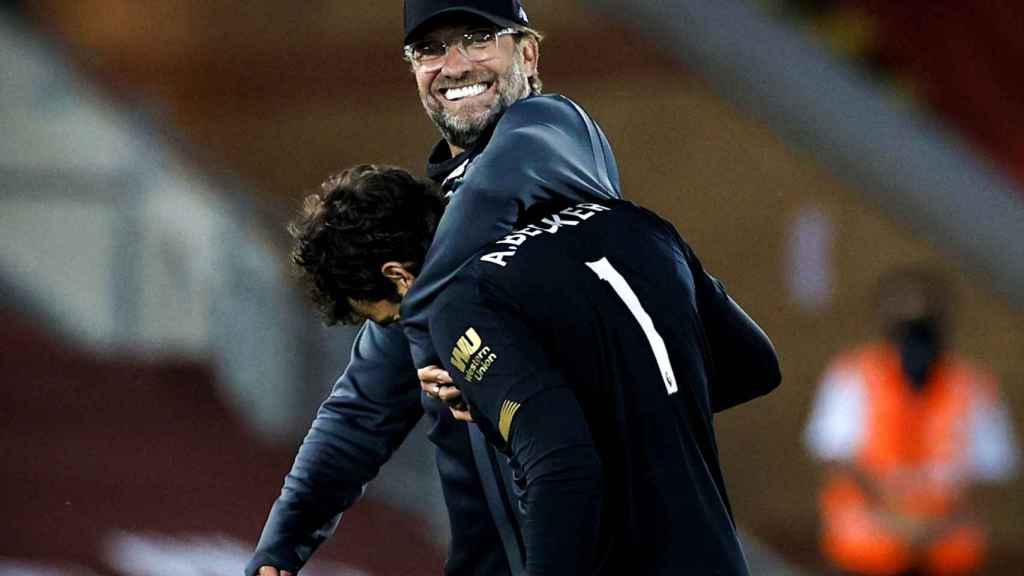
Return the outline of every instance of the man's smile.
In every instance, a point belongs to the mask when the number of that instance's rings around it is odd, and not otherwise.
[[[457,101],[465,98],[479,95],[487,91],[491,84],[489,83],[481,82],[460,87],[448,88],[441,91],[445,99],[449,101]]]
[[[469,102],[481,98],[491,96],[497,92],[497,84],[495,79],[490,80],[467,83],[463,82],[455,85],[447,85],[437,90],[438,99],[445,104],[461,102]]]

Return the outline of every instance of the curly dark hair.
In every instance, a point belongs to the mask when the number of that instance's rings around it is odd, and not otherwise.
[[[326,325],[358,323],[363,319],[352,310],[348,299],[372,301],[386,300],[398,302],[400,298],[394,284],[381,273],[382,264],[391,261],[401,262],[414,274],[418,273],[442,214],[445,201],[440,188],[431,181],[414,177],[406,171],[392,166],[364,164],[352,167],[328,178],[317,191],[306,197],[299,215],[287,227],[294,241],[290,259],[300,274],[308,283],[311,297]]]

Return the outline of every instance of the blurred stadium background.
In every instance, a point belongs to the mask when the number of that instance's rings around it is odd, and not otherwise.
[[[400,55],[401,2],[234,0],[8,0],[0,4],[0,405],[0,449],[5,467],[0,504],[0,575],[88,575],[239,574],[314,410],[347,360],[351,332],[320,328],[288,273],[284,226],[303,194],[335,169],[365,161],[394,163],[420,172],[434,136]],[[668,216],[773,338],[783,361],[784,385],[770,397],[722,415],[718,427],[728,483],[756,574],[817,574],[823,569],[816,549],[815,468],[799,442],[818,375],[833,352],[873,333],[866,295],[880,273],[898,264],[928,263],[957,280],[956,346],[998,375],[1020,431],[1024,404],[1024,10],[1019,2],[823,0],[611,1],[531,0],[531,18],[547,35],[540,63],[546,89],[574,97],[602,124],[617,154],[627,196]],[[418,429],[304,574],[437,574],[446,532],[430,447]],[[1024,482],[981,490],[977,501],[994,534],[989,574],[1024,574]]]

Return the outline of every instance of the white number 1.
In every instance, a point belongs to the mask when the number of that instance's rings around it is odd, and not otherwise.
[[[636,295],[626,280],[611,264],[605,257],[599,260],[585,263],[600,279],[608,282],[616,293],[626,305],[644,332],[657,362],[666,388],[669,395],[676,393],[678,389],[675,377],[663,339],[657,331],[651,318],[644,309]]]

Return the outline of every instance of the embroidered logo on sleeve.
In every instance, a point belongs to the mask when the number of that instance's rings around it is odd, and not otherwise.
[[[452,365],[464,375],[467,382],[480,382],[486,373],[497,358],[497,354],[493,352],[490,346],[483,345],[482,339],[474,328],[470,327],[457,341],[452,350],[450,360]]]
[[[505,400],[501,406],[498,425],[499,432],[506,443],[509,439],[509,435],[512,422],[521,405],[519,403],[509,400]]]

